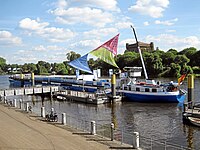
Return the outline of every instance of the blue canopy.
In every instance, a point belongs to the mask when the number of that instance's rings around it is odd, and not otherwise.
[[[87,60],[88,54],[87,54],[83,56],[68,63],[69,65],[79,70],[81,70],[92,74],[92,72],[90,68],[89,67]]]

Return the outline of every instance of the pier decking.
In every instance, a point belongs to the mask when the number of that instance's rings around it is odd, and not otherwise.
[[[67,90],[63,91],[55,92],[55,95],[54,96],[58,98],[56,99],[65,100],[70,100],[80,102],[92,104],[97,104],[95,105],[107,103],[112,101],[112,98],[111,98],[104,93],[93,93],[81,91],[76,91]],[[114,102],[121,101],[121,97],[119,96],[114,99],[116,101]]]
[[[101,104],[110,102],[109,98],[107,97],[105,93],[92,93],[88,92],[76,91],[66,90],[64,91],[56,92],[55,95],[58,99],[60,97],[63,101],[64,99],[68,100],[71,100],[81,102],[93,104]]]

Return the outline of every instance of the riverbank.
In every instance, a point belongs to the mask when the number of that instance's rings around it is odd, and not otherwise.
[[[115,142],[105,139],[103,139],[97,136],[91,135],[87,133],[82,133],[62,125],[58,123],[56,124],[50,124],[46,122],[39,117],[33,114],[26,113],[23,111],[15,108],[9,107],[3,104],[0,107],[0,127],[1,125],[0,132],[0,149],[8,150],[21,149],[25,150],[29,149],[34,150],[84,150],[82,149],[93,150],[121,149],[126,148]]]

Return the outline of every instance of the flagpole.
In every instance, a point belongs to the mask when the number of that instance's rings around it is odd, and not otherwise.
[[[142,64],[145,76],[145,79],[148,79],[148,77],[146,69],[142,55],[139,45],[136,34],[135,30],[131,24],[131,27],[133,31],[136,41],[136,43],[140,56],[140,57]]]

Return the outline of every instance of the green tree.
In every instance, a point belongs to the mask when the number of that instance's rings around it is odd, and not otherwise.
[[[191,55],[189,65],[193,67],[196,66],[200,66],[200,51],[196,51],[195,53]]]
[[[158,54],[159,53],[152,53],[144,55],[145,62],[146,66],[147,71],[148,69],[148,74],[152,77],[156,77],[160,74],[159,73],[163,71],[163,69],[162,60]]]
[[[178,53],[178,51],[174,49],[170,49],[166,52],[170,52],[174,54],[175,55],[179,54]]]
[[[70,51],[70,52],[66,54],[67,58],[67,62],[68,60],[69,62],[74,60],[80,57],[81,57],[81,55],[72,51]]]
[[[181,66],[187,65],[187,64],[190,60],[184,55],[177,55],[174,60],[175,63],[180,65]]]
[[[175,56],[173,52],[167,52],[165,53],[164,53],[161,55],[163,66],[167,67],[170,66],[171,63],[173,63],[176,55]]]
[[[189,47],[191,48],[186,48],[179,52],[178,54],[181,55],[185,55],[189,58],[195,53],[197,52],[197,49],[193,47]]]
[[[190,67],[192,66],[185,65],[183,67],[182,65],[181,72],[179,73],[184,74],[192,74],[193,72],[192,68]]]
[[[29,73],[34,72],[32,73],[37,73],[37,66],[35,64],[31,63],[26,63],[21,67],[23,68],[21,68],[23,73]]]
[[[64,75],[68,74],[68,70],[66,68],[64,63],[54,63],[52,70],[56,72],[56,74],[60,75]]]
[[[200,67],[196,66],[194,66],[193,68],[192,66],[193,73],[196,74],[200,74]]]
[[[117,54],[116,61],[116,62],[120,69],[122,69],[126,66],[139,66],[137,65],[141,64],[139,58],[139,54],[134,52],[130,52],[128,51],[124,53],[124,55],[119,54],[118,56]]]
[[[170,66],[171,69],[170,70],[167,75],[167,77],[177,77],[181,76],[180,72],[181,70],[181,66],[175,63],[171,63]]]
[[[1,57],[0,58],[0,74],[3,74],[9,70],[6,69],[9,69],[5,66],[7,66],[6,61],[7,60]]]
[[[51,70],[50,71],[51,67],[50,63],[43,61],[38,61],[37,65],[36,63],[37,69],[37,73],[40,74],[48,74]]]

